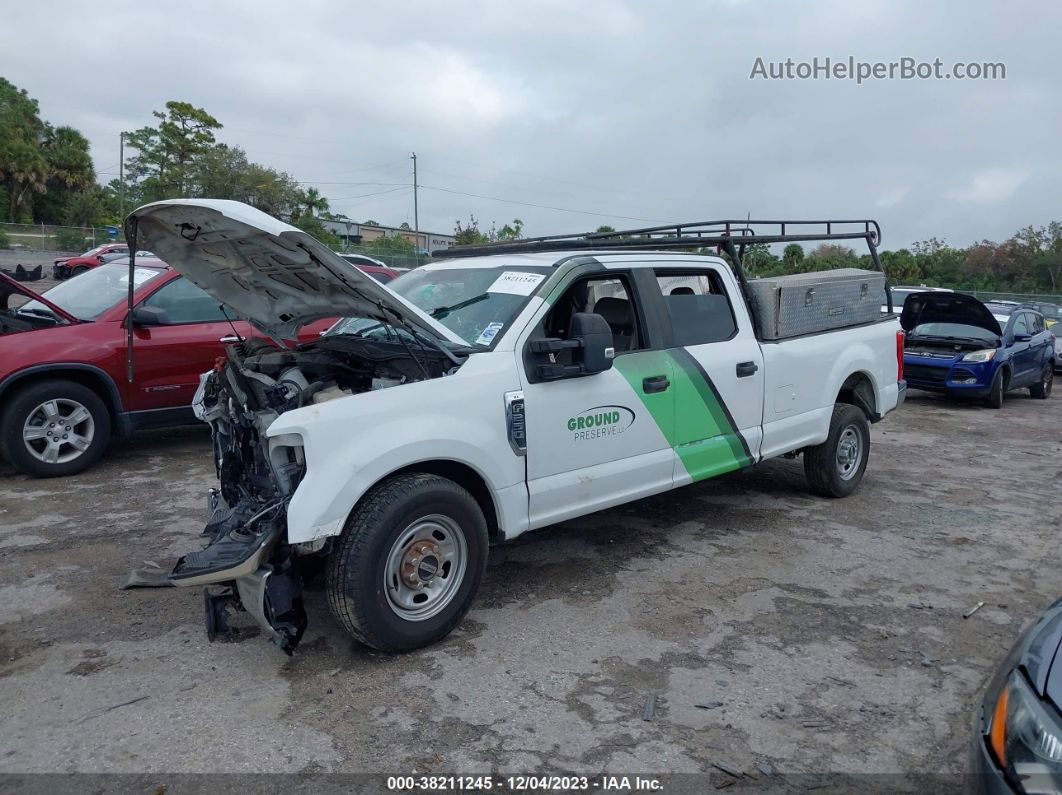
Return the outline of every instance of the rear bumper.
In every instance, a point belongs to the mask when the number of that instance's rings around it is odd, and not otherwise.
[[[897,385],[897,399],[895,408],[898,409],[902,406],[905,401],[908,385],[906,380],[900,380]]]

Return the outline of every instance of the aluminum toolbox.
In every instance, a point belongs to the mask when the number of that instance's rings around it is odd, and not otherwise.
[[[885,278],[882,272],[851,268],[839,269],[752,280],[748,281],[749,299],[760,339],[775,340],[871,322],[881,317],[880,307],[885,303]]]

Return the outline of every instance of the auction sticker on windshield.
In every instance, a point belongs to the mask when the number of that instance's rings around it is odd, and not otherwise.
[[[545,278],[544,274],[514,271],[504,271],[495,281],[492,285],[487,288],[487,293],[504,293],[527,296],[531,294],[540,282]]]
[[[482,345],[489,345],[497,334],[503,327],[505,323],[499,322],[491,322],[475,340],[475,344]]]

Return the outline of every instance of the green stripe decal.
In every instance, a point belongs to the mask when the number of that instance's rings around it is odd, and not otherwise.
[[[672,390],[656,393],[646,394],[643,389],[642,382],[644,378],[662,375],[672,377],[673,363],[667,352],[658,350],[637,352],[616,357],[613,366],[622,374],[648,411],[665,437],[669,446],[676,447],[675,426],[675,410]]]
[[[675,348],[670,351],[677,368],[681,368],[686,374],[691,384],[695,387],[705,409],[710,413],[715,427],[722,436],[730,450],[733,466],[721,471],[750,466],[753,462],[750,451],[745,440],[740,433],[731,415],[714,384],[696,359],[685,348]],[[697,444],[716,441],[714,437],[693,435],[685,438],[698,440]],[[691,476],[698,480],[698,474],[690,470]],[[682,423],[680,411],[677,418]],[[707,477],[711,474],[705,474],[700,477]],[[680,442],[682,437],[680,424]]]
[[[712,381],[694,357],[681,347],[666,351],[644,351],[617,357],[614,366],[624,377],[649,412],[693,480],[701,480],[751,465],[753,461],[749,450]],[[645,394],[642,383],[643,378],[667,374],[672,383],[671,388],[661,393]]]

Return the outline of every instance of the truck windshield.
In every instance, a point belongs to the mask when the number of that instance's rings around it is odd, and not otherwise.
[[[103,265],[61,283],[43,294],[49,301],[80,320],[93,320],[115,304],[127,298],[129,268],[128,263],[117,262]],[[164,269],[152,267],[135,267],[134,284],[137,288],[164,273]],[[55,314],[42,303],[32,299],[19,308],[18,312],[48,316]]]
[[[410,271],[387,283],[389,288],[451,330],[471,345],[487,347],[506,330],[526,301],[545,280],[552,268],[520,265],[470,268],[456,268],[445,266],[427,266]],[[395,332],[375,320],[360,318],[346,318],[331,328],[328,333],[371,336],[386,336]]]

